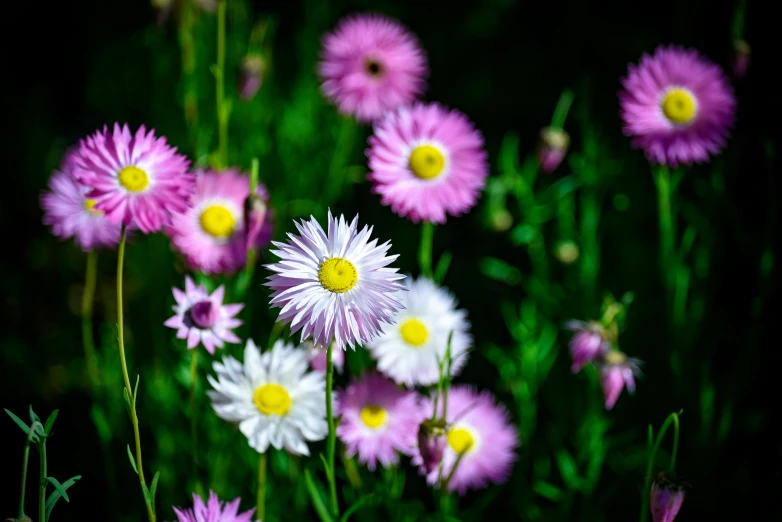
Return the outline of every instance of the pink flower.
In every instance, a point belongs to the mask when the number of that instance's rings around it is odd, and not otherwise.
[[[121,127],[115,123],[113,133],[106,127],[81,141],[75,161],[74,175],[77,180],[91,189],[87,197],[95,200],[94,210],[103,211],[110,222],[136,226],[145,233],[156,232],[169,222],[171,213],[184,211],[189,207],[194,185],[194,176],[187,172],[190,163],[188,159],[176,153],[176,149],[168,146],[164,137],[156,138],[152,129],[147,133],[143,124],[133,136],[127,124]]]
[[[561,164],[568,150],[570,139],[568,134],[562,129],[558,129],[547,127],[542,130],[540,134],[540,141],[538,147],[538,159],[541,170],[545,173],[551,173]]]
[[[641,361],[627,357],[623,352],[613,350],[607,353],[600,364],[600,380],[605,398],[605,408],[611,411],[625,386],[630,394],[634,393],[635,389],[635,377],[640,374],[640,367]]]
[[[193,502],[194,504],[192,508],[182,508],[174,507],[173,509],[177,517],[178,522],[251,522],[255,507],[243,513],[238,514],[239,505],[241,500],[239,497],[228,503],[221,502],[214,492],[210,490],[208,503],[205,503],[197,494],[193,494]]]
[[[570,321],[564,326],[568,329],[576,332],[570,342],[570,351],[572,359],[571,371],[575,373],[579,372],[585,365],[602,357],[608,353],[611,346],[611,342],[604,338],[603,330],[598,323],[587,323],[580,321]]]
[[[373,136],[369,137],[369,178],[373,183],[373,191],[380,194],[382,204],[390,206],[394,212],[415,222],[426,221],[444,224],[447,214],[457,216],[466,212],[475,205],[488,175],[487,157],[482,136],[463,113],[447,109],[436,103],[416,103],[412,107],[399,109],[375,124]]]
[[[696,51],[674,46],[658,48],[653,56],[644,55],[638,66],[630,65],[627,77],[622,80],[623,90],[619,95],[625,134],[632,137],[633,146],[644,150],[650,161],[673,167],[708,161],[710,155],[718,153],[724,146],[728,132],[735,119],[736,102],[731,88],[720,67],[707,60]]]
[[[201,342],[210,354],[214,354],[215,346],[222,348],[225,342],[234,343],[241,342],[231,329],[241,325],[242,321],[234,317],[243,309],[243,304],[233,304],[223,305],[224,287],[220,286],[210,295],[203,285],[196,286],[190,277],[186,275],[185,282],[185,293],[177,288],[172,289],[177,304],[173,307],[176,314],[163,323],[168,327],[177,329],[177,339],[187,339],[188,350],[194,348]]]
[[[233,272],[242,268],[246,263],[248,236],[245,218],[245,202],[249,195],[249,178],[240,174],[237,169],[229,169],[218,173],[211,171],[196,171],[196,192],[192,199],[192,206],[183,213],[174,215],[170,226],[166,227],[166,232],[171,238],[173,247],[185,256],[191,268],[208,274]],[[270,242],[274,227],[271,215],[264,207],[269,198],[264,187],[259,185],[256,192],[260,203],[264,208],[263,214],[254,216],[251,245],[258,250]]]
[[[337,410],[342,419],[337,429],[337,435],[346,446],[348,456],[358,455],[359,462],[367,464],[369,470],[374,470],[378,461],[385,469],[398,463],[398,452],[410,456],[415,448],[418,427],[423,420],[424,413],[419,407],[416,393],[398,388],[396,384],[376,372],[372,372],[364,376],[361,380],[355,381],[339,396]]]
[[[325,95],[336,105],[342,113],[350,115],[363,122],[373,121],[389,111],[412,102],[423,92],[428,71],[425,54],[412,34],[397,22],[380,15],[370,15],[362,14],[344,19],[333,32],[326,35],[323,40],[322,60],[318,65],[318,71],[323,81],[322,88]]]
[[[52,233],[63,240],[72,237],[84,252],[103,247],[114,247],[119,242],[120,226],[107,220],[102,212],[95,209],[95,201],[85,196],[90,189],[78,183],[72,175],[75,158],[75,149],[67,153],[59,170],[55,170],[49,181],[49,190],[41,194],[41,205],[44,211],[43,223],[52,226]]]
[[[684,492],[685,484],[671,479],[662,471],[652,484],[650,492],[650,506],[653,522],[673,522],[681,508],[684,498]]]

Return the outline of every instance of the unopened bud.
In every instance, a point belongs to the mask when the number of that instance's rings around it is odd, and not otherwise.
[[[267,211],[267,205],[258,194],[251,194],[245,201],[244,211],[245,229],[245,248],[248,250],[253,247],[263,227]]]
[[[558,260],[559,261],[564,264],[572,264],[577,260],[580,254],[580,251],[576,243],[570,240],[563,240],[556,245],[555,250],[555,255]]]
[[[541,130],[538,148],[538,158],[541,170],[546,173],[550,173],[558,167],[563,160],[568,150],[570,139],[568,134],[563,129],[557,128],[547,127]]]
[[[492,213],[491,220],[491,225],[494,230],[498,232],[503,232],[508,230],[511,226],[513,222],[512,214],[505,209],[501,209]]]
[[[733,41],[733,55],[731,61],[732,68],[734,76],[738,78],[743,78],[747,73],[750,63],[751,51],[750,47],[746,41],[739,39]]]
[[[257,54],[248,54],[242,60],[238,74],[238,92],[241,99],[247,101],[251,100],[257,93],[262,85],[266,65],[262,56]]]
[[[673,522],[679,511],[682,505],[684,497],[684,491],[687,484],[682,482],[677,481],[672,477],[663,472],[661,472],[652,484],[650,492],[650,505],[653,522]]]
[[[447,440],[444,426],[440,426],[437,421],[433,421],[425,420],[419,427],[417,438],[419,450],[422,460],[422,465],[427,475],[436,469],[442,460]]]

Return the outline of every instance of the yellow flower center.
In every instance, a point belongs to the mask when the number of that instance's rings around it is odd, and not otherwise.
[[[259,411],[266,415],[273,415],[284,416],[290,408],[291,404],[291,399],[289,394],[285,388],[279,384],[269,383],[261,386],[256,389],[253,395],[253,401]]]
[[[208,207],[201,213],[200,222],[202,229],[208,234],[217,238],[223,238],[231,236],[235,228],[236,224],[235,220],[231,212],[225,207],[219,204],[215,204]]]
[[[428,337],[428,331],[425,325],[417,319],[412,318],[405,321],[400,328],[400,333],[404,342],[411,346],[418,347],[424,344]]]
[[[360,417],[363,423],[368,427],[374,429],[381,427],[387,422],[387,411],[382,407],[375,405],[369,405],[364,407],[363,407],[360,413]]]
[[[673,88],[668,90],[663,99],[661,107],[666,118],[673,123],[679,125],[687,124],[693,120],[697,112],[696,101],[691,92],[683,88]]]
[[[321,265],[318,272],[319,281],[325,289],[335,293],[344,293],[351,289],[356,285],[358,278],[357,270],[353,264],[345,258],[335,257],[326,260]]]
[[[429,145],[420,145],[412,151],[409,160],[409,166],[412,172],[420,179],[431,179],[435,178],[441,174],[445,165],[445,157],[436,147]]]
[[[149,181],[147,173],[143,170],[135,166],[126,166],[119,171],[118,176],[119,183],[126,189],[131,192],[140,192],[147,188]]]
[[[447,442],[457,454],[463,454],[471,450],[475,442],[473,437],[468,430],[461,428],[452,428],[447,435]]]
[[[93,199],[85,199],[84,204],[84,208],[93,214],[100,214],[103,212],[99,210],[94,210],[94,206],[96,205],[97,201]]]

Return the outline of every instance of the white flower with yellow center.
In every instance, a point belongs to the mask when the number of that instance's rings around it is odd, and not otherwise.
[[[321,372],[309,372],[309,355],[307,351],[278,340],[270,351],[261,354],[252,340],[247,340],[243,363],[230,356],[213,364],[217,377],[207,376],[214,390],[208,392],[217,415],[227,421],[237,423],[241,432],[248,438],[249,445],[261,454],[271,446],[277,449],[284,449],[293,454],[309,455],[307,441],[316,441],[324,439],[329,431],[325,417],[325,379]]]
[[[391,326],[386,327],[382,333],[368,348],[378,364],[378,369],[396,382],[408,386],[437,384],[440,375],[439,362],[445,360],[449,335],[453,332],[450,351],[452,359],[451,375],[457,375],[465,363],[472,343],[466,311],[456,309],[457,303],[453,295],[426,278],[414,280],[408,278],[405,282],[407,292],[400,292],[399,298],[405,308],[396,315]]]

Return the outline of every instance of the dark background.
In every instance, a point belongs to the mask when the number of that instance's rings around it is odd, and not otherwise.
[[[647,362],[636,398],[622,397],[612,414],[611,436],[644,445],[647,423],[658,427],[668,413],[683,408],[679,471],[693,486],[678,520],[741,520],[752,510],[755,519],[768,520],[780,515],[777,498],[782,482],[782,442],[772,422],[780,414],[778,313],[780,309],[778,140],[780,119],[778,24],[761,2],[748,3],[745,34],[754,52],[748,76],[732,81],[738,100],[738,118],[726,151],[715,163],[723,170],[724,188],[716,197],[704,198],[699,183],[711,166],[693,167],[684,180],[679,196],[703,209],[711,232],[709,277],[696,289],[707,303],[701,323],[688,339],[684,374],[675,379],[667,352],[672,340],[664,325],[664,305],[657,267],[657,222],[654,186],[644,159],[621,133],[616,94],[628,65],[660,44],[674,43],[695,47],[728,70],[734,2],[681,1],[653,2],[534,2],[495,0],[491,2],[331,2],[314,26],[329,29],[340,16],[353,11],[380,11],[399,18],[417,34],[428,53],[431,70],[426,100],[439,100],[468,114],[485,136],[491,162],[495,164],[502,137],[509,129],[519,133],[523,156],[530,151],[564,87],[578,89],[573,113],[584,110],[621,160],[621,172],[612,178],[609,194],[626,194],[632,203],[625,213],[618,212],[607,197],[601,227],[601,288],[619,295],[629,289],[635,293],[622,348]],[[89,415],[90,395],[70,376],[78,372],[81,355],[78,308],[83,259],[74,246],[54,240],[42,224],[38,198],[64,147],[107,122],[128,121],[132,127],[147,121],[189,153],[181,110],[176,29],[169,23],[161,25],[155,38],[148,37],[157,15],[144,1],[14,2],[4,17],[5,160],[0,214],[4,247],[0,262],[2,406],[22,415],[31,402],[41,415],[59,407],[57,436],[49,444],[51,474],[64,478],[78,472],[85,478],[73,488],[71,505],[57,505],[56,520],[113,520],[142,504],[118,441],[118,486],[127,498],[117,504],[102,478],[101,453]],[[475,337],[499,344],[510,342],[499,313],[492,305],[500,299],[525,297],[521,293],[485,279],[474,266],[484,253],[524,266],[524,256],[500,235],[484,228],[476,217],[451,220],[438,234],[435,249],[455,251],[454,265],[446,283],[469,311]],[[637,515],[642,468],[625,475],[609,461],[591,500],[578,497],[555,520],[626,520]],[[275,37],[275,81],[284,90],[308,59],[296,39],[313,2],[255,2],[255,13],[276,13],[279,23]],[[360,212],[362,222],[377,223],[376,235],[393,238],[403,271],[415,271],[416,228],[394,217],[362,183],[338,200],[341,213]],[[568,427],[560,412],[584,388],[568,374],[564,336],[559,358],[542,396],[538,424]],[[4,420],[3,485],[0,494],[0,515],[15,513],[22,437],[8,419]],[[462,380],[491,388],[497,379],[490,362],[476,353]],[[519,483],[511,481],[491,503],[499,519],[514,520]],[[716,407],[715,421],[703,422],[704,382],[712,383]],[[113,257],[102,258],[100,283],[111,293]],[[37,457],[31,458],[27,514],[33,512]],[[597,311],[565,302],[562,315],[596,316]],[[147,288],[130,271],[127,302]],[[176,279],[160,268],[161,300]],[[160,520],[172,519],[168,506],[159,506]],[[578,149],[579,128],[572,124],[573,149]],[[165,315],[169,302],[148,305]],[[148,242],[165,253],[165,243],[159,238]],[[171,497],[187,503],[188,493],[178,492]],[[156,259],[135,274],[159,267]],[[147,436],[146,451],[154,454],[154,443]],[[112,325],[109,313],[97,320]],[[123,441],[131,436],[125,421]],[[352,159],[361,163],[360,146]]]

